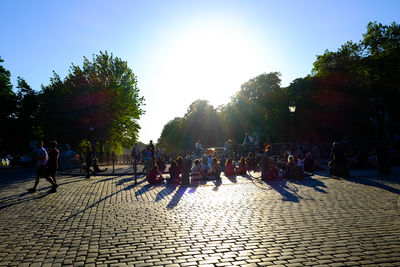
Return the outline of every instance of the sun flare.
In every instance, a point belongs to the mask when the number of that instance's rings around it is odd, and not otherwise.
[[[227,103],[232,95],[240,89],[240,85],[262,70],[261,64],[257,55],[257,43],[252,43],[251,39],[247,33],[237,27],[232,27],[217,25],[204,26],[192,29],[184,34],[177,40],[165,63],[164,73],[165,82],[172,84],[177,91],[184,92],[184,97],[190,98],[193,102],[197,98],[209,100],[211,104],[216,105]]]

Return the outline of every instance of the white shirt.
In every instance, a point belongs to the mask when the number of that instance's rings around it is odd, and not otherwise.
[[[37,167],[42,166],[46,166],[48,159],[48,155],[46,150],[42,147],[37,149]]]

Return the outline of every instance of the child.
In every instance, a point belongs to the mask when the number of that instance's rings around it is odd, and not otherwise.
[[[192,180],[193,179],[201,179],[202,176],[201,173],[200,160],[198,159],[197,158],[194,162],[194,166],[191,171]]]
[[[148,177],[148,180],[149,184],[154,185],[162,184],[164,180],[164,178],[159,170],[157,165],[154,165],[152,169],[150,171],[147,177]]]
[[[246,175],[248,167],[246,160],[244,157],[241,157],[238,169],[237,168],[236,174],[241,175]]]
[[[182,181],[181,180],[180,172],[178,164],[176,160],[173,160],[169,169],[170,177],[170,181],[173,183],[178,184]]]
[[[229,157],[226,161],[225,166],[225,175],[228,176],[234,176],[236,174],[234,168],[234,166],[232,158]]]

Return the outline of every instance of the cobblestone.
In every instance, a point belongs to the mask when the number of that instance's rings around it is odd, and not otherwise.
[[[77,176],[60,175],[58,192],[50,195],[46,182],[42,180],[36,193],[28,194],[25,190],[33,185],[33,171],[26,179],[18,178],[11,180],[0,172],[0,265],[21,266],[81,266],[99,265],[112,266],[230,266],[234,265],[241,266],[341,266],[364,265],[400,266],[400,181],[398,177],[354,177],[343,179],[317,175],[298,181],[275,181],[267,183],[245,177],[230,179],[223,177],[222,184],[210,181],[188,187],[150,186],[140,177],[136,185],[131,176],[99,176],[88,179]]]

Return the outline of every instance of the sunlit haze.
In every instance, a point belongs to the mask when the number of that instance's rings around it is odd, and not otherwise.
[[[197,99],[205,99],[215,106],[228,103],[243,83],[264,72],[281,72],[282,86],[288,86],[292,80],[311,74],[312,65],[318,55],[323,53],[326,49],[335,50],[349,40],[357,42],[365,32],[368,22],[375,21],[387,24],[400,21],[400,2],[395,1],[213,1],[24,1],[2,0],[0,4],[2,12],[2,29],[0,47],[0,56],[4,61],[3,66],[11,72],[15,91],[17,76],[23,77],[33,89],[40,90],[40,86],[48,84],[53,70],[64,79],[72,62],[81,66],[84,58],[105,50],[126,61],[137,77],[141,95],[145,98],[145,114],[140,121],[141,128],[139,139],[145,143],[158,139],[164,125],[175,117],[184,115],[189,105]]]

